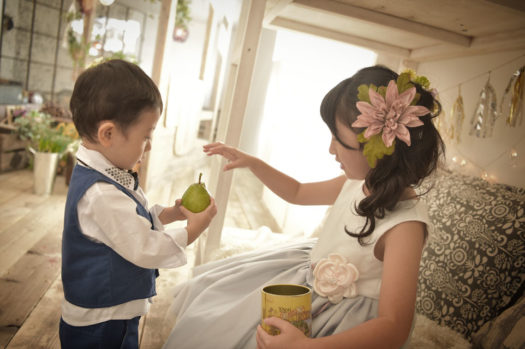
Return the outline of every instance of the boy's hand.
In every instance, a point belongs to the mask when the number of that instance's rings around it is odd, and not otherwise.
[[[228,163],[224,166],[223,170],[225,171],[237,168],[249,167],[249,162],[253,157],[235,148],[226,145],[220,142],[208,144],[203,146],[203,150],[208,156],[215,155],[220,155],[227,159]]]
[[[194,241],[209,225],[212,219],[216,214],[217,210],[214,198],[210,196],[210,203],[208,207],[203,211],[198,213],[194,213],[188,210],[188,209],[181,205],[179,207],[180,212],[185,216],[187,220],[187,224],[186,229],[188,233],[188,245]]]
[[[181,199],[177,199],[174,206],[170,207],[166,207],[159,215],[159,219],[164,225],[167,224],[171,223],[178,220],[185,220],[186,216],[182,213],[180,209],[181,205]]]

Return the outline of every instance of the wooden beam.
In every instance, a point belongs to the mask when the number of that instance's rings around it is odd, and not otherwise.
[[[224,101],[223,113],[219,121],[219,127],[218,139],[229,145],[236,147],[239,145],[244,117],[251,84],[257,50],[261,32],[266,0],[253,0],[249,1],[243,1],[235,45],[240,46],[240,54],[239,63],[231,63],[229,78],[226,84],[232,87],[230,94]],[[226,209],[231,187],[232,177],[232,172],[223,172],[221,164],[225,161],[221,160],[220,165],[217,160],[212,165],[210,177],[215,179],[210,185],[213,194],[218,208],[218,213],[212,221],[203,239],[200,237],[195,261],[196,265],[207,261],[213,251],[220,247],[221,234],[223,228]]]
[[[410,50],[404,48],[375,41],[357,36],[335,31],[287,19],[279,17],[277,17],[270,23],[269,27],[279,27],[310,34],[330,39],[348,43],[354,45],[385,52],[406,58],[410,57]]]
[[[479,54],[483,54],[502,51],[508,51],[525,49],[525,28],[513,31],[500,33],[481,37],[477,37],[473,39],[471,47],[467,48],[462,48],[455,46],[442,44],[424,48],[411,50],[410,58],[411,60],[420,61],[428,61],[466,56]]]
[[[525,2],[522,0],[485,0],[485,1],[514,10],[525,12]]]
[[[471,41],[471,37],[463,35],[453,32],[402,18],[347,4],[331,0],[295,0],[294,5],[302,6],[308,8],[313,8],[317,10],[358,19],[384,26],[390,27],[416,34],[424,36],[450,44],[466,47],[470,46]]]
[[[279,0],[275,5],[271,7],[266,9],[263,22],[263,25],[267,25],[275,19],[279,14],[282,11],[289,5],[294,1],[292,0]]]

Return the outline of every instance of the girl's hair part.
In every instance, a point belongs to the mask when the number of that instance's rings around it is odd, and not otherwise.
[[[358,203],[355,208],[358,214],[366,218],[366,222],[360,232],[352,232],[345,228],[346,233],[352,237],[356,237],[361,245],[366,244],[366,238],[374,231],[376,224],[376,219],[384,218],[387,211],[393,211],[407,187],[416,187],[437,168],[440,158],[445,153],[445,144],[431,119],[439,115],[441,108],[439,101],[434,98],[432,94],[417,83],[412,82],[420,96],[417,105],[425,106],[432,112],[419,118],[424,125],[409,128],[411,142],[410,146],[399,140],[395,141],[395,150],[391,155],[387,155],[377,161],[376,166],[370,169],[365,178],[365,184],[371,194]],[[336,118],[351,129],[356,135],[364,131],[364,128],[356,128],[351,126],[360,113],[356,106],[358,100],[358,86],[363,85],[387,86],[390,80],[397,80],[398,74],[383,66],[372,66],[360,70],[353,76],[341,82],[328,92],[322,101],[320,110],[322,118],[329,128],[336,139],[344,146],[337,134]]]

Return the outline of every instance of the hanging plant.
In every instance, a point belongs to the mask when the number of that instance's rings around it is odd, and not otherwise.
[[[191,0],[178,0],[177,3],[175,23],[173,34],[173,39],[176,41],[184,42],[187,38],[189,34],[188,25],[191,20],[190,11],[190,6]]]
[[[86,66],[86,61],[90,47],[94,43],[90,40],[91,32],[91,28],[88,24],[93,8],[86,5],[82,1],[78,1],[73,9],[66,14],[66,20],[68,27],[66,32],[67,36],[67,44],[68,52],[73,62],[73,79],[75,80],[78,75]],[[76,33],[72,26],[73,21],[77,20],[83,20],[84,22],[82,34]]]
[[[191,2],[190,0],[178,0],[177,2],[176,15],[175,22],[175,26],[179,26],[188,29],[187,25],[188,25],[192,18],[191,19],[190,12],[190,8],[189,6]]]

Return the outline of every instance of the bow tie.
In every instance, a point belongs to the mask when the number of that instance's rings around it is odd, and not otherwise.
[[[134,180],[134,188],[132,189],[137,190],[138,186],[139,186],[138,173],[136,172],[134,172],[130,170],[128,172],[133,176]]]

